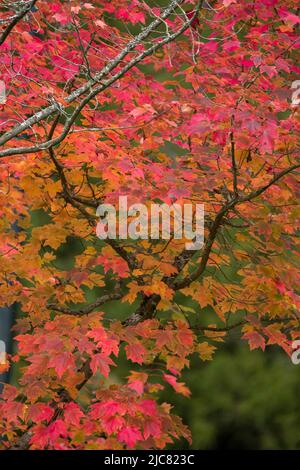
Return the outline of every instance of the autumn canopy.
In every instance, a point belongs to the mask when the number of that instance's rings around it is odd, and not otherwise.
[[[16,348],[2,367],[18,370],[18,386],[4,385],[0,403],[0,448],[22,449],[161,449],[183,438],[191,440],[190,432],[169,404],[159,399],[162,388],[189,397],[189,388],[180,377],[192,357],[209,360],[234,327],[253,350],[275,344],[291,356],[292,342],[300,336],[299,321],[299,204],[299,110],[297,88],[293,85],[299,76],[299,19],[296,0],[168,0],[68,1],[25,0],[0,3],[0,78],[6,92],[0,104],[0,307],[17,305],[18,313],[13,330]],[[205,240],[201,250],[186,251],[185,240],[101,240],[96,236],[97,208],[102,202],[116,205],[121,195],[127,195],[129,203],[197,203],[205,205]],[[117,373],[121,364],[125,374]]]

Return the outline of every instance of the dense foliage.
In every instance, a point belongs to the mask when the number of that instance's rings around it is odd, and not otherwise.
[[[291,355],[292,341],[299,336],[299,240],[299,213],[297,179],[299,172],[299,109],[293,100],[292,84],[298,76],[299,21],[295,0],[243,0],[146,2],[134,0],[80,2],[76,1],[4,1],[0,8],[1,79],[6,87],[6,101],[1,104],[0,153],[1,162],[0,297],[2,307],[17,302],[22,313],[15,326],[18,353],[9,359],[13,364],[22,361],[22,373],[18,386],[5,385],[0,404],[0,429],[3,449],[85,449],[162,448],[182,437],[190,441],[190,432],[168,404],[157,399],[163,387],[189,397],[190,392],[180,375],[194,353],[209,361],[229,330],[239,328],[252,349],[275,344]],[[198,251],[185,250],[185,240],[99,240],[96,234],[96,209],[101,202],[116,204],[120,195],[127,195],[130,203],[205,203],[205,245]],[[74,239],[80,247],[73,263],[67,267],[59,263],[59,251]],[[113,371],[124,354],[133,369],[121,382],[114,379]],[[193,299],[193,307],[187,307],[184,298]],[[209,320],[202,311],[209,308]]]

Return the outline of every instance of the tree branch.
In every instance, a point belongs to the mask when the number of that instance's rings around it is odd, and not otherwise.
[[[238,191],[237,174],[237,168],[235,156],[235,145],[233,132],[231,130],[230,134],[231,154],[232,167],[233,179],[233,189],[235,197],[239,196],[238,195]]]
[[[219,229],[223,222],[225,217],[231,209],[242,203],[250,201],[264,193],[269,188],[288,174],[300,167],[300,164],[296,164],[280,172],[272,178],[270,182],[258,189],[245,196],[236,196],[223,206],[217,214],[211,227],[203,249],[203,253],[198,268],[194,272],[183,279],[174,282],[172,287],[177,290],[187,287],[194,281],[200,277],[204,272],[215,240]]]
[[[31,147],[10,148],[0,152],[0,157],[4,157],[13,155],[33,153],[43,150],[45,150],[62,142],[68,134],[77,117],[85,106],[98,94],[106,89],[122,77],[126,73],[135,66],[158,49],[163,46],[174,40],[184,32],[190,25],[195,18],[202,4],[202,0],[197,6],[194,15],[186,22],[174,34],[169,34],[163,39],[154,44],[146,50],[130,61],[118,72],[104,82],[102,79],[118,66],[125,56],[136,47],[139,43],[150,35],[161,22],[169,16],[184,0],[173,0],[160,17],[155,20],[147,27],[142,30],[140,34],[130,41],[120,54],[109,64],[90,81],[67,96],[65,100],[68,104],[89,91],[88,95],[82,99],[73,112],[71,116],[67,118],[61,135],[55,138]],[[65,111],[65,107],[59,103],[56,103],[35,114],[21,124],[4,134],[0,139],[0,145],[4,144],[28,128],[37,123],[58,112],[61,114]],[[102,81],[99,85],[92,89],[93,84]]]
[[[7,38],[12,30],[22,19],[27,13],[29,13],[37,1],[38,0],[33,0],[27,5],[26,5],[24,9],[19,12],[7,26],[3,33],[1,34],[0,39],[0,46],[4,43]]]
[[[87,315],[92,312],[100,306],[108,302],[113,300],[117,300],[123,297],[123,295],[120,290],[109,294],[103,295],[103,296],[99,298],[94,302],[78,310],[70,309],[66,307],[62,307],[56,304],[48,304],[48,308],[54,311],[70,315],[77,316]]]

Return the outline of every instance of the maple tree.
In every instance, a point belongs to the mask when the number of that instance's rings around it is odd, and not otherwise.
[[[6,85],[6,99],[1,105],[0,157],[1,161],[1,220],[0,295],[2,307],[19,303],[22,314],[14,327],[17,352],[2,369],[22,360],[22,373],[18,386],[5,385],[0,401],[0,428],[2,449],[139,449],[162,448],[182,437],[190,440],[190,433],[170,405],[159,401],[159,393],[165,386],[188,397],[191,392],[179,377],[194,353],[204,360],[211,360],[217,346],[233,328],[239,328],[252,349],[277,344],[291,355],[293,340],[299,337],[299,241],[299,212],[297,179],[299,164],[299,109],[291,103],[291,85],[299,72],[297,61],[299,22],[295,0],[243,0],[147,2],[132,0],[82,2],[78,0],[66,1],[4,1],[0,8],[1,79]],[[125,193],[131,203],[172,202],[197,202],[205,204],[205,245],[198,251],[185,250],[185,240],[99,240],[96,235],[96,209],[101,202],[114,204]],[[81,243],[71,268],[58,263],[58,251],[73,238]],[[120,381],[113,375],[121,355],[125,355],[133,370]],[[34,214],[42,214],[39,225],[33,222]],[[209,310],[209,323],[202,313]]]

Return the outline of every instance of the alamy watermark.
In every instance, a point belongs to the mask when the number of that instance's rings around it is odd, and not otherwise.
[[[294,80],[291,85],[291,89],[295,90],[292,94],[292,99],[291,97],[292,105],[293,106],[298,106],[300,103],[300,80]]]
[[[6,345],[4,341],[2,340],[0,340],[0,365],[5,365],[7,362]]]
[[[294,365],[296,365],[300,364],[300,340],[295,340],[294,342],[293,340],[292,346],[293,350],[294,350],[291,356],[291,360]]]
[[[6,101],[6,87],[4,81],[0,80],[0,104],[4,104]]]
[[[169,240],[172,238],[176,240],[187,240],[185,246],[187,250],[198,250],[202,248],[204,241],[204,205],[185,203],[181,205],[176,203],[169,205],[165,203],[159,204],[155,203],[151,203],[149,207],[147,205],[140,203],[131,204],[128,208],[127,196],[119,196],[118,212],[114,205],[110,204],[102,204],[98,206],[96,213],[100,219],[97,225],[96,231],[97,235],[100,239],[130,239],[135,240],[140,239],[145,240],[149,239],[154,240]]]

